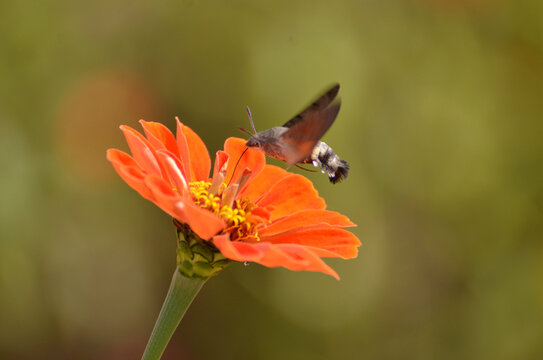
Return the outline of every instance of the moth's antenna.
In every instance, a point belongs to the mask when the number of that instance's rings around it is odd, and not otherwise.
[[[245,129],[240,127],[239,129],[238,127],[239,130],[247,134],[252,137],[254,135],[252,134],[248,131]]]
[[[237,167],[241,159],[245,153],[248,149],[248,147],[246,147],[246,148],[238,159],[238,161],[237,161],[235,166],[231,177],[227,185],[227,187],[229,186],[233,178]]]
[[[246,109],[251,125],[251,126],[254,132],[255,135],[257,132],[255,128],[251,112],[249,107],[247,106],[246,105]]]

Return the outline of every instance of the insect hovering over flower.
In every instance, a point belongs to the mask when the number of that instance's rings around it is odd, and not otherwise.
[[[326,172],[331,182],[335,184],[348,176],[349,164],[345,161],[340,159],[333,149],[328,145],[320,140],[333,123],[340,109],[340,101],[333,102],[339,92],[339,84],[336,84],[307,108],[281,126],[271,128],[261,132],[256,131],[249,107],[247,110],[252,128],[254,132],[253,135],[244,129],[240,129],[251,136],[245,146],[259,149],[269,156],[283,161],[290,165],[305,164],[312,163],[315,167],[319,167],[323,173]]]

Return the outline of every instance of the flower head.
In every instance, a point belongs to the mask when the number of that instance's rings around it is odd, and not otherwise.
[[[181,232],[196,235],[191,242],[221,254],[221,258],[244,262],[255,262],[268,267],[281,266],[291,270],[319,271],[340,279],[336,272],[323,261],[323,257],[355,258],[360,241],[345,227],[355,226],[345,215],[325,209],[325,201],[320,197],[310,181],[301,175],[290,173],[278,167],[266,164],[264,153],[245,147],[245,139],[229,138],[225,141],[224,148],[216,153],[212,176],[210,178],[211,160],[205,145],[196,133],[177,119],[177,134],[176,138],[163,124],[140,120],[146,137],[126,125],[121,127],[133,156],[116,149],[108,149],[107,157],[123,180],[143,197],[151,201],[174,218]],[[208,251],[196,250],[205,258]]]

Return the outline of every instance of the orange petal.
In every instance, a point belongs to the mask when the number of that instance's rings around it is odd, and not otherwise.
[[[214,164],[213,179],[220,172],[226,171],[225,166],[226,168],[227,162],[228,164],[229,157],[228,153],[225,152],[221,150],[220,150],[216,152],[215,162]]]
[[[178,157],[179,157],[179,151],[175,137],[167,127],[160,123],[154,122],[147,122],[143,120],[139,121],[142,126],[149,141],[154,147],[157,150],[165,148]]]
[[[264,207],[272,206],[271,212],[272,220],[291,213],[306,209],[324,209],[326,205],[324,200],[320,198],[311,181],[300,175],[294,174],[285,177],[271,187],[269,191],[261,199],[257,201],[257,205]]]
[[[252,216],[260,217],[262,219],[266,221],[264,222],[269,222],[271,218],[271,215],[269,211],[263,208],[259,207],[252,209],[250,212]]]
[[[187,191],[188,191],[188,184],[183,174],[181,169],[182,165],[177,157],[172,153],[165,149],[156,151],[157,156],[161,161],[166,172],[170,180],[181,195]]]
[[[107,158],[112,164],[117,172],[124,181],[144,198],[148,200],[154,200],[151,191],[146,186],[144,182],[145,173],[131,156],[117,149],[107,149]]]
[[[181,200],[181,196],[177,193],[172,190],[171,185],[167,183],[164,179],[155,175],[148,175],[145,179],[145,183],[146,185],[152,193],[154,198],[153,202],[160,208],[171,216],[179,219],[179,220],[184,222],[185,219],[178,218],[175,209],[175,204]]]
[[[213,237],[212,243],[220,250],[223,255],[230,259],[237,261],[247,261],[256,262],[260,260],[264,255],[263,250],[255,246],[251,243],[241,242],[234,242],[230,241],[230,234],[224,234]]]
[[[229,183],[233,177],[235,181],[246,168],[251,170],[252,174],[248,181],[251,182],[254,177],[265,167],[265,156],[263,152],[245,146],[247,140],[232,137],[225,140],[224,149],[228,154],[230,159],[228,163],[227,174],[224,182]]]
[[[135,160],[144,171],[151,174],[161,174],[160,166],[154,154],[154,150],[151,144],[139,133],[130,127],[129,126],[121,125],[120,127],[124,134],[133,157]]]
[[[178,202],[175,207],[176,218],[188,224],[194,233],[195,232],[201,239],[208,240],[225,228],[225,222],[220,217],[209,211],[196,205],[190,200],[186,201]]]
[[[338,280],[340,279],[338,274],[330,267],[316,254],[309,248],[303,246],[288,244],[281,244],[279,245],[273,244],[266,253],[266,256],[261,260],[260,264],[271,267],[281,266],[294,271],[309,271],[322,272],[332,276]]]
[[[345,216],[337,212],[326,210],[318,210],[310,209],[308,210],[302,210],[282,218],[259,230],[259,234],[262,236],[270,236],[274,235],[295,229],[304,229],[322,225],[328,225],[343,228],[353,226],[357,226]]]
[[[276,267],[280,266],[295,271],[311,271],[322,272],[330,275],[339,280],[337,273],[325,263],[322,260],[318,255],[309,248],[303,246],[292,244],[273,244],[266,242],[251,243],[239,242],[231,242],[228,235],[221,235],[213,238],[213,242],[225,257],[238,261],[246,261],[255,262],[268,267]]]
[[[282,168],[272,165],[266,165],[262,171],[250,182],[242,192],[243,196],[246,197],[255,203],[259,199],[270,190],[271,186],[290,174]]]
[[[346,259],[356,257],[358,253],[357,247],[361,245],[359,240],[353,233],[340,229],[328,226],[324,227],[284,233],[273,236],[261,236],[261,241],[268,241],[275,244],[296,244],[320,248],[336,254],[336,256]]]
[[[252,171],[248,168],[245,168],[243,172],[240,174],[239,178],[235,180],[235,183],[239,184],[239,188],[241,189],[246,187],[248,180],[251,176],[252,175]]]
[[[191,180],[194,181],[208,180],[209,176],[211,160],[207,149],[204,143],[198,135],[189,127],[181,124],[181,129],[186,139],[188,145],[190,158],[190,162]]]
[[[190,182],[192,181],[190,169],[190,154],[189,149],[188,142],[184,133],[182,129],[183,125],[176,116],[177,129],[176,134],[177,138],[176,138],[179,151],[179,157],[181,161],[182,165],[182,170],[184,175],[186,179]]]
[[[337,258],[338,256],[338,254],[334,252],[320,248],[316,247],[308,246],[304,245],[305,248],[309,249],[318,256],[322,258],[327,258],[325,257],[332,258]]]

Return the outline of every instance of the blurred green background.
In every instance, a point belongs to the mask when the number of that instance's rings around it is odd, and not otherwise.
[[[324,175],[307,173],[331,209],[345,213],[360,226],[353,230],[363,243],[357,260],[328,260],[341,276],[339,282],[325,275],[234,264],[208,282],[185,317],[164,359],[543,359],[543,211],[542,110],[543,96],[541,3],[537,1],[446,0],[336,1],[164,1],[160,2],[95,0],[46,2],[5,1],[0,4],[0,248],[0,359],[139,359],[159,311],[175,266],[175,237],[171,219],[124,184],[104,157],[107,147],[127,148],[118,126],[125,123],[140,129],[137,120],[161,121],[173,130],[176,115],[201,135],[213,155],[228,136],[244,136],[236,128],[249,127],[244,107],[250,105],[259,131],[285,122],[334,82],[341,83],[342,111],[324,139],[353,166],[348,180],[333,187]]]

